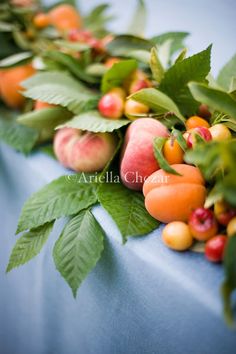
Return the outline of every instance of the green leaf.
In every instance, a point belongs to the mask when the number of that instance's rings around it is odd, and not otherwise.
[[[68,49],[78,52],[79,52],[90,49],[90,46],[88,44],[79,42],[74,42],[63,40],[59,39],[61,40],[55,40],[54,42],[57,46]]]
[[[19,115],[17,119],[17,122],[26,126],[37,129],[50,128],[54,129],[53,128],[57,125],[71,118],[72,114],[72,113],[61,107],[48,107],[50,108],[45,108],[38,110],[31,111],[27,113]]]
[[[144,198],[141,193],[130,190],[125,187],[119,183],[104,183],[99,186],[98,192],[98,199],[101,204],[111,216],[117,225],[121,233],[124,242],[131,236],[138,236],[146,234],[152,231],[158,227],[159,223],[149,215],[145,208],[144,203]]]
[[[172,174],[181,176],[181,174],[180,174],[170,166],[168,162],[164,157],[162,151],[164,145],[167,139],[168,138],[160,137],[156,137],[158,138],[154,138],[153,142],[154,154],[155,157],[161,169],[162,169],[167,172]]]
[[[48,72],[44,73],[40,73],[35,75],[31,78],[23,82],[22,85],[27,90],[23,92],[24,96],[31,98],[31,99],[44,101],[53,104],[60,105],[67,108],[71,111],[77,114],[83,111],[95,108],[97,104],[98,96],[88,89],[83,85],[69,75],[63,72]]]
[[[0,61],[0,68],[2,69],[14,67],[16,66],[25,64],[27,62],[32,59],[33,55],[31,52],[25,52],[21,53],[15,54],[1,60]]]
[[[105,93],[114,87],[121,86],[123,82],[133,71],[137,69],[137,64],[136,60],[131,59],[129,60],[123,60],[119,62],[114,64],[104,75],[102,79],[101,89],[103,93]]]
[[[44,53],[44,57],[49,58],[55,62],[60,64],[62,65],[71,72],[74,76],[83,81],[90,83],[96,83],[97,79],[90,75],[86,73],[85,68],[82,67],[79,61],[75,58],[68,54],[63,53],[59,51],[49,51]]]
[[[224,258],[224,264],[225,278],[221,289],[224,305],[224,313],[225,319],[228,325],[231,326],[234,324],[232,304],[231,303],[231,297],[232,293],[236,288],[236,256],[235,258],[236,251],[236,234],[230,237],[229,237],[226,248]]]
[[[172,99],[162,92],[156,89],[152,88],[147,88],[136,92],[129,97],[132,98],[132,99],[147,105],[149,107],[157,113],[162,114],[164,114],[168,112],[172,112],[183,122],[185,122],[185,119],[174,102],[173,103]]]
[[[178,143],[184,152],[185,151],[187,150],[187,143],[183,136],[183,132],[177,129],[173,128],[172,131],[172,133],[176,139]]]
[[[30,231],[23,234],[17,241],[12,251],[6,271],[8,272],[17,267],[26,263],[39,254],[42,248],[46,242],[52,230],[54,222],[50,222],[52,223],[47,223],[35,229],[30,230]]]
[[[169,40],[171,40],[171,47],[170,52],[172,56],[176,51],[177,51],[185,47],[184,46],[183,42],[185,39],[189,34],[188,32],[167,32],[160,35],[156,36],[151,39],[155,44],[161,45],[165,42]]]
[[[79,129],[86,130],[93,132],[111,132],[120,128],[130,123],[130,121],[126,119],[113,120],[102,117],[98,111],[89,111],[76,116],[71,120],[62,125],[61,125],[56,128],[60,128],[67,127]]]
[[[76,297],[77,291],[80,285],[87,275],[93,269],[100,258],[104,247],[103,245],[104,241],[104,232],[94,217],[89,210],[79,212],[80,213],[68,222],[54,247],[53,254],[54,261],[57,269],[69,285],[71,287],[74,297]]]
[[[191,94],[187,85],[191,81],[204,81],[206,77],[210,70],[210,63],[211,45],[207,49],[197,54],[183,60],[173,65],[165,74],[165,76],[161,83],[159,89],[168,95],[178,106],[183,114],[188,116],[195,113],[199,105],[193,98]]]
[[[94,63],[89,65],[88,65],[86,69],[86,73],[92,76],[101,77],[106,73],[108,69],[107,68],[104,64],[98,63]]]
[[[217,78],[217,81],[219,84],[221,86],[226,90],[228,91],[230,89],[230,85],[232,77],[235,76],[236,76],[236,53],[230,60],[221,70]]]
[[[158,56],[157,50],[154,46],[151,50],[150,63],[151,70],[153,75],[153,78],[158,82],[156,83],[160,83],[164,76],[164,69],[160,60]]]
[[[143,63],[147,65],[150,63],[150,51],[139,49],[141,50],[135,49],[137,50],[132,50],[128,52],[124,53],[123,52],[123,57],[126,57],[136,59],[138,62]]]
[[[82,174],[63,176],[53,181],[45,186],[40,190],[32,195],[25,203],[20,216],[17,229],[17,233],[29,229],[37,227],[55,219],[65,216],[69,216],[75,214],[84,209],[96,203],[97,199],[96,194],[96,186],[94,183],[90,183],[85,179],[86,175],[82,173]]]
[[[187,48],[183,48],[182,50],[177,57],[175,61],[175,64],[182,61],[186,58],[187,50]]]
[[[22,153],[26,154],[30,152],[34,146],[37,140],[39,135],[37,131],[34,129],[20,125],[14,120],[8,120],[0,119],[0,140],[2,140],[6,143]]]
[[[147,19],[147,13],[146,9],[145,2],[144,0],[137,0],[137,5],[135,10],[133,16],[132,20],[131,20],[127,31],[126,32],[133,35],[143,36],[144,35]]]
[[[113,20],[113,16],[109,15],[106,14],[107,10],[110,6],[107,4],[102,4],[97,6],[86,16],[83,19],[84,28],[93,32],[97,34],[98,36],[98,33],[105,30],[105,27],[108,21],[109,22],[112,18]]]
[[[14,24],[8,22],[0,21],[0,32],[10,32],[15,31],[20,29]],[[0,8],[0,12],[1,14],[1,10]]]
[[[209,87],[205,84],[202,84],[194,82],[190,82],[188,85],[193,96],[196,100],[200,102],[208,105],[209,107],[214,109],[220,112],[227,114],[233,118],[236,119],[236,102],[231,96],[231,95],[223,91],[215,89]]]
[[[106,47],[110,54],[114,56],[118,56],[129,55],[130,52],[136,50],[145,50],[150,51],[153,46],[153,42],[143,39],[144,38],[128,35],[120,35],[115,37],[112,41],[108,43],[107,47]]]
[[[17,117],[17,122],[25,126],[30,127],[35,129],[40,132],[39,139],[41,142],[50,138],[54,135],[55,131],[54,130],[57,125],[61,124],[72,117],[72,113],[61,107],[49,107],[51,108],[46,108],[29,112],[21,115]]]

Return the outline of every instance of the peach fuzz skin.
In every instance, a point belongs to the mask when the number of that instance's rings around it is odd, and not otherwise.
[[[153,150],[153,139],[156,137],[167,137],[169,134],[167,128],[163,124],[156,120],[151,118],[141,118],[134,121],[129,127],[126,132],[124,143],[121,155],[120,175],[124,185],[133,190],[142,190],[144,180],[151,174],[159,168],[159,166],[155,158]],[[139,177],[136,180],[136,175]]]
[[[182,175],[181,176],[173,175],[162,170],[158,170],[148,177],[143,186],[143,191],[145,198],[145,205],[147,210],[153,217],[162,222],[167,223],[174,221],[187,221],[190,215],[193,210],[204,205],[206,194],[206,190],[203,178],[198,168],[183,164],[175,164],[171,166]]]
[[[117,139],[113,134],[107,133],[101,133],[83,132],[82,130],[70,128],[61,128],[56,134],[54,138],[54,151],[57,158],[62,165],[77,172],[94,172],[102,170],[113,155],[115,151],[117,143]]]

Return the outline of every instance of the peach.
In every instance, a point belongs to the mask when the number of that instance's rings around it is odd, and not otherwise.
[[[101,171],[112,157],[115,151],[117,143],[117,137],[111,133],[94,133],[71,128],[61,128],[56,134],[54,138],[54,151],[56,156],[63,166],[70,168],[77,172],[90,172]]]
[[[143,187],[143,191],[145,198],[145,205],[147,210],[153,217],[162,222],[167,223],[174,221],[181,221],[186,222],[193,210],[204,205],[206,194],[206,189],[204,185],[204,180],[198,168],[189,165],[180,164],[171,165],[181,176],[168,173],[161,169],[155,172],[146,179]]]
[[[128,188],[136,190],[141,190],[145,179],[151,174],[159,168],[159,166],[154,156],[153,143],[153,139],[156,137],[167,137],[169,134],[167,128],[163,124],[156,120],[151,118],[140,118],[131,123],[126,132],[124,143],[121,155],[120,173],[122,181]]]

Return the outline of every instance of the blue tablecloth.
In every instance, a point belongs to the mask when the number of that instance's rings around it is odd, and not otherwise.
[[[231,354],[235,353],[236,343],[236,333],[228,329],[222,319],[222,309],[219,290],[223,275],[221,266],[210,264],[199,254],[187,252],[183,254],[173,252],[165,247],[160,240],[160,229],[147,236],[129,240],[125,247],[121,243],[121,237],[117,228],[107,213],[100,207],[94,207],[93,213],[106,232],[107,236],[103,257],[79,289],[77,300],[73,299],[70,289],[55,269],[51,255],[53,245],[60,232],[61,226],[59,222],[41,254],[29,263],[6,275],[5,270],[10,252],[15,240],[14,233],[22,204],[31,193],[36,191],[46,183],[66,172],[58,163],[45,155],[38,153],[26,158],[3,144],[0,147],[0,206],[1,214],[0,277],[0,354],[150,354]]]

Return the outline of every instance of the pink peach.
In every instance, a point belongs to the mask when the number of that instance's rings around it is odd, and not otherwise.
[[[136,190],[141,190],[144,182],[146,178],[159,168],[159,166],[154,155],[153,144],[154,137],[168,137],[169,134],[167,128],[163,124],[156,120],[151,118],[141,118],[134,121],[127,130],[121,156],[120,174],[123,182],[128,188]]]

